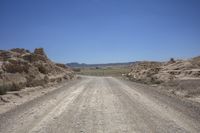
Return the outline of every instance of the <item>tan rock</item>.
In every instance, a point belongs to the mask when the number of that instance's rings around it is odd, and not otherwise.
[[[34,54],[35,54],[47,57],[45,53],[43,48],[37,48],[34,50]]]
[[[138,80],[147,82],[152,81],[157,82],[167,82],[175,80],[190,79],[200,79],[200,57],[195,57],[195,58],[188,60],[171,60],[168,62],[139,62],[133,65],[132,64],[132,69],[130,73],[128,75],[129,78],[133,80]]]
[[[58,64],[54,63],[50,60],[49,60],[44,51],[42,47],[37,49],[32,53],[30,51],[23,49],[15,48],[17,49],[12,49],[9,51],[0,50],[0,90],[2,93],[1,89],[7,87],[6,91],[13,90],[19,90],[25,87],[26,86],[30,87],[31,86],[42,86],[47,84],[50,82],[56,82],[54,83],[60,82],[65,79],[69,80],[73,78],[74,77],[74,73],[69,68],[62,64]]]

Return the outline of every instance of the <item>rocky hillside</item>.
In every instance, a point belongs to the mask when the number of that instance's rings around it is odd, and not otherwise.
[[[4,94],[7,91],[19,90],[25,87],[43,86],[44,85],[50,83],[56,83],[66,79],[67,80],[71,79],[74,77],[74,73],[69,68],[62,64],[56,64],[51,61],[47,56],[42,48],[39,48],[35,49],[33,53],[28,50],[16,48],[17,49],[12,49],[8,51],[0,50],[0,94]]]
[[[188,60],[173,60],[173,59],[168,62],[139,62],[133,65],[132,68],[131,72],[128,75],[128,77],[132,80],[136,81],[140,81],[148,83],[157,83],[173,81],[178,80],[183,80],[200,79],[200,57],[196,57]]]

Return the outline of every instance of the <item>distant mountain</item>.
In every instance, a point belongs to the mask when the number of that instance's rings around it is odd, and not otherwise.
[[[87,67],[88,65],[84,63],[78,63],[74,62],[72,63],[67,63],[66,65],[73,68],[76,67]]]
[[[122,67],[129,66],[135,63],[136,62],[132,62],[118,63],[113,63],[99,64],[90,64],[80,63],[75,62],[71,63],[67,63],[66,65],[71,67],[74,68],[90,67],[111,67],[115,66]]]

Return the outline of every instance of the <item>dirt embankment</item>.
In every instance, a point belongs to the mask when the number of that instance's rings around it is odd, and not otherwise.
[[[63,80],[69,80],[73,78],[74,78],[74,74],[72,70],[68,67],[62,64],[57,64],[51,61],[47,56],[42,48],[37,48],[33,51],[35,52],[29,52],[31,51],[24,49],[17,48],[6,51],[4,50],[0,50],[0,95],[4,94],[9,91],[13,91],[20,90],[26,87],[30,87],[43,86],[52,83],[57,83],[62,81]]]
[[[175,60],[171,59],[170,61],[166,62],[152,62],[148,61],[144,62],[139,62],[133,65],[132,66],[131,72],[127,75],[130,80],[137,81],[149,84],[158,84],[162,86],[161,88],[167,89],[171,92],[175,94],[189,97],[192,96],[200,96],[200,56],[191,59],[185,60]]]

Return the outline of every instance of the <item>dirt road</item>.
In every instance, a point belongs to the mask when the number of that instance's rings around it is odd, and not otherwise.
[[[70,83],[65,86],[32,101],[18,107],[6,113],[0,115],[0,133],[200,133],[200,111],[198,105],[187,102],[175,97],[170,97],[147,86],[134,83],[128,81],[124,81],[110,77],[85,77],[77,82]]]

